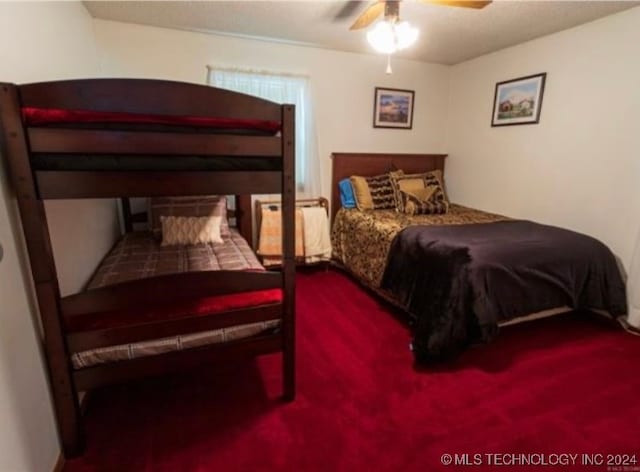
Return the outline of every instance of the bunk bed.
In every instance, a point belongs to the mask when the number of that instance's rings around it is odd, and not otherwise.
[[[43,330],[44,347],[64,456],[72,457],[82,452],[84,440],[78,392],[139,377],[179,371],[217,360],[282,352],[283,397],[290,401],[295,397],[294,343],[294,222],[295,200],[294,163],[294,106],[277,104],[234,92],[194,84],[144,79],[86,79],[17,85],[0,83],[0,139],[11,182],[17,198]],[[251,194],[279,194],[282,202],[282,227],[283,267],[278,273],[251,266],[246,270],[201,270],[127,278],[109,284],[95,280],[81,293],[61,297],[43,202],[48,199],[121,198],[126,239],[136,239],[128,197],[187,198],[210,195],[235,195],[237,231],[231,238],[251,240]],[[262,324],[271,328],[209,342],[194,342],[191,347],[112,361],[84,362],[79,354],[181,336],[191,336]],[[104,275],[102,265],[95,276]]]

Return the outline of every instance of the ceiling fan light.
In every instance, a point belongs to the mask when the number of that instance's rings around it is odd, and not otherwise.
[[[406,21],[401,21],[395,25],[395,31],[397,43],[397,49],[400,50],[404,49],[414,44],[418,37],[419,33],[418,29],[412,26]]]
[[[419,33],[417,28],[413,27],[406,21],[395,22],[383,20],[376,23],[367,33],[367,39],[369,43],[377,52],[385,54],[392,54],[399,50],[404,49],[412,45],[417,39]]]
[[[388,21],[383,20],[376,23],[367,33],[367,40],[376,52],[384,54],[389,54],[393,53],[397,50],[394,32],[394,25]]]

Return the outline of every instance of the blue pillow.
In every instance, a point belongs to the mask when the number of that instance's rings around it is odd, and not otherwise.
[[[339,186],[341,202],[343,208],[356,208],[356,203],[352,185],[350,179],[346,178],[339,182]]]

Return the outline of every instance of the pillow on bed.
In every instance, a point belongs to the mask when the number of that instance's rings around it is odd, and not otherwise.
[[[390,174],[383,174],[371,177],[355,176],[351,176],[350,179],[354,193],[357,207],[359,210],[376,209],[390,209],[395,208],[395,197]]]
[[[409,195],[421,201],[427,202],[432,198],[434,194],[437,190],[437,187],[431,186],[429,187],[424,187],[416,189],[413,191],[402,191],[405,195]]]
[[[402,192],[413,194],[414,196],[425,195],[422,189],[429,188],[434,188],[442,194],[438,198],[442,198],[449,204],[448,200],[444,191],[444,187],[442,181],[442,172],[438,170],[417,174],[391,174],[391,183],[394,189],[395,207],[398,212],[405,212],[404,204],[406,199]],[[428,197],[423,200],[428,200]]]
[[[448,212],[449,207],[449,203],[446,199],[444,193],[440,187],[434,186],[430,186],[411,192],[400,191],[401,197],[403,201],[403,209],[404,213],[412,215],[419,214],[443,214]]]
[[[340,181],[338,185],[340,193],[341,204],[343,208],[356,208],[356,202],[352,185],[350,179],[347,178]]]
[[[221,216],[201,217],[189,217],[161,216],[162,238],[161,246],[188,245],[192,245],[210,243],[223,243],[220,232],[221,220]]]
[[[161,222],[160,218],[163,216],[192,217],[201,217],[216,216],[221,218],[220,229],[220,233],[222,237],[230,237],[230,232],[227,217],[227,200],[225,196],[211,195],[213,196],[186,196],[164,197],[154,197],[149,200],[149,219],[151,223],[151,229],[156,237],[160,240],[162,232]]]

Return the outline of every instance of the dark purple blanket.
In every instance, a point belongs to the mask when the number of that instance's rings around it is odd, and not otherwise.
[[[527,221],[512,220],[483,224],[440,226],[411,226],[400,232],[393,242],[382,282],[382,288],[391,292],[415,318],[413,348],[418,363],[427,363],[450,358],[472,343],[490,340],[497,332],[497,323],[520,316],[565,305],[575,309],[603,309],[614,315],[626,314],[627,310],[625,285],[615,258],[609,249],[596,239],[568,230]]]

